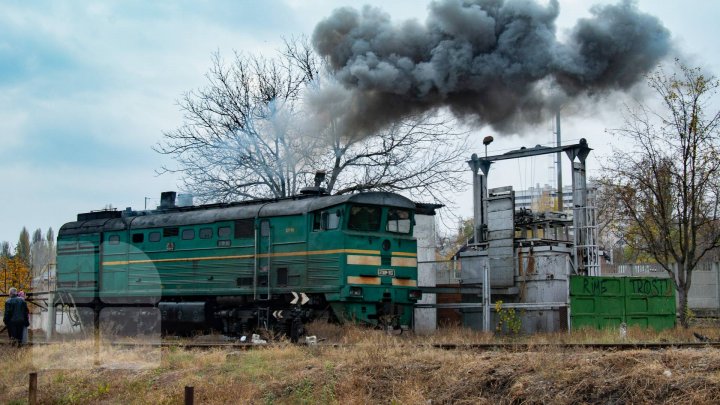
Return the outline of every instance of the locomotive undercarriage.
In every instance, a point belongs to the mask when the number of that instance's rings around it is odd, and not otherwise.
[[[323,294],[308,294],[303,297],[304,302],[290,294],[271,295],[270,299],[255,300],[247,296],[227,296],[211,297],[203,301],[196,297],[188,296],[162,300],[156,304],[142,303],[142,299],[135,300],[129,299],[124,303],[95,299],[90,302],[75,303],[71,309],[65,305],[69,321],[87,332],[95,325],[99,326],[101,333],[111,335],[138,336],[157,334],[186,336],[201,333],[219,332],[226,336],[239,337],[260,331],[264,336],[269,332],[275,336],[285,336],[295,343],[305,332],[305,324],[324,316],[333,319],[333,314]]]
[[[404,330],[409,329],[409,325],[403,325],[401,322],[403,315],[403,310],[404,306],[393,302],[388,297],[381,302],[355,302],[349,301],[332,303],[333,311],[330,311],[331,314],[339,313],[341,318],[345,321],[352,323],[359,323],[368,326],[392,332],[400,333]],[[365,315],[359,317],[357,314]],[[367,320],[360,320],[366,318]]]

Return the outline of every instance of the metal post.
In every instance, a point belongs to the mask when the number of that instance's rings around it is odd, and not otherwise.
[[[474,243],[478,243],[480,240],[480,231],[482,224],[482,210],[481,206],[482,202],[482,198],[480,194],[481,187],[479,173],[478,175],[479,166],[475,165],[472,169],[473,185],[473,232],[473,239]],[[473,156],[474,158],[477,156]]]
[[[580,243],[580,221],[579,214],[580,214],[575,198],[575,192],[577,185],[577,180],[574,171],[573,163],[571,160],[571,167],[573,170],[573,175],[571,176],[573,193],[573,252],[574,250],[573,259],[573,265],[575,274],[580,274],[578,255],[580,249],[577,247]]]
[[[192,386],[185,386],[184,391],[184,404],[187,405],[193,405],[194,403],[194,387]]]
[[[562,174],[562,152],[556,152],[557,168],[557,203],[556,205],[557,211],[561,212],[564,211],[563,195]],[[561,146],[561,135],[560,114],[559,110],[556,115],[556,146],[559,147]]]
[[[46,340],[49,341],[52,339],[55,327],[56,319],[56,307],[54,304],[55,296],[55,292],[48,292],[48,313],[46,329]]]
[[[713,266],[716,273],[717,285],[716,284],[717,290],[717,294],[718,312],[720,315],[720,262],[714,262],[714,266]]]
[[[33,372],[29,374],[29,380],[28,403],[30,405],[37,405],[37,372]]]
[[[566,312],[566,318],[567,330],[568,334],[571,334],[572,326],[572,313],[570,291],[570,276],[572,273],[572,269],[570,269],[570,264],[568,259],[566,256],[566,274],[565,276],[567,281],[566,284],[566,299],[565,299],[567,311]]]
[[[488,257],[484,267],[483,276],[483,332],[490,332],[490,298],[491,293],[489,279],[489,270],[488,261],[491,259]]]

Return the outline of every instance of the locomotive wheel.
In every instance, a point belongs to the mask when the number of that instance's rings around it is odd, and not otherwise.
[[[300,337],[304,335],[305,333],[304,325],[299,317],[294,317],[290,324],[290,339],[292,343],[298,343]]]
[[[398,317],[391,315],[384,315],[379,317],[377,328],[384,330],[388,334],[397,335],[401,335],[403,331],[398,324]]]

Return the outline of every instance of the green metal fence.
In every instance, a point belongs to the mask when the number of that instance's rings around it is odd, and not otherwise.
[[[672,280],[665,278],[609,277],[570,276],[570,304],[572,329],[590,326],[596,328],[618,327],[623,321],[629,326],[637,325],[646,328],[651,327],[657,330],[675,327],[676,313],[675,289]]]

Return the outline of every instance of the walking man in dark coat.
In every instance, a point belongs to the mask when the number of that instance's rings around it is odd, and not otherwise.
[[[22,345],[23,329],[29,325],[29,313],[27,305],[25,301],[17,297],[17,289],[13,287],[9,291],[10,298],[6,301],[4,310],[3,321],[7,328],[10,339],[13,344]]]

